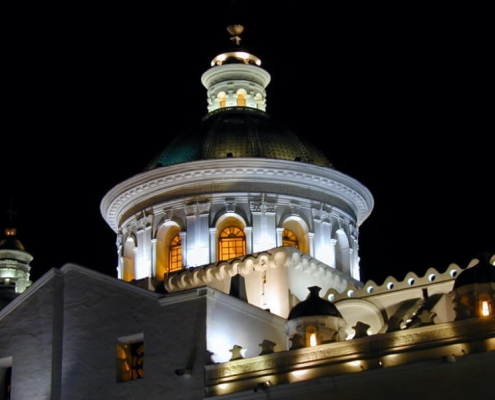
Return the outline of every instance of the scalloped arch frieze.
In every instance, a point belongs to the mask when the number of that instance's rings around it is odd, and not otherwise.
[[[300,300],[304,299],[307,294],[307,288],[314,285],[318,285],[325,291],[332,289],[341,292],[349,286],[360,287],[360,282],[309,256],[292,247],[282,246],[267,251],[249,255],[245,257],[220,262],[201,267],[187,269],[168,275],[165,279],[164,284],[167,291],[174,292],[204,286],[209,286],[226,291],[230,286],[230,278],[238,274],[245,277],[255,272],[261,272],[270,269],[287,269],[288,290]]]

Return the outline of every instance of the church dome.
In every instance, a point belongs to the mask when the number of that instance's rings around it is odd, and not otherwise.
[[[203,119],[180,134],[155,155],[146,167],[145,171],[187,162],[233,158],[257,158],[300,162],[329,168],[333,168],[332,164],[318,147],[297,135],[285,126],[271,118],[266,112],[266,88],[271,79],[270,74],[262,68],[260,59],[239,45],[241,40],[239,36],[244,30],[243,25],[232,25],[227,28],[236,47],[219,54],[211,60],[209,69],[202,74],[201,81],[207,92],[208,113]]]
[[[5,238],[0,241],[0,250],[12,250],[25,251],[25,249],[23,245],[16,237],[16,229],[14,228],[6,228],[4,232],[5,236]]]
[[[277,159],[307,163],[329,168],[333,168],[332,162],[315,145],[301,138],[288,128],[272,119],[269,115],[262,111],[247,107],[228,107],[218,109],[205,116],[202,121],[178,136],[152,159],[145,170],[150,170],[161,167],[187,162],[228,158],[252,158]]]
[[[308,298],[294,306],[290,312],[288,318],[290,320],[303,317],[318,316],[330,316],[342,318],[342,316],[334,304],[329,301],[323,299],[319,297],[319,292],[321,288],[317,286],[312,287],[308,288],[310,292]]]

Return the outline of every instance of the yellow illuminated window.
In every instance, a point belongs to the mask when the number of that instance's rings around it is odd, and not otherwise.
[[[217,98],[219,101],[221,109],[222,108],[226,107],[226,101],[227,97],[225,92],[220,92],[217,94]]]
[[[291,231],[285,228],[282,234],[282,242],[283,246],[292,246],[296,248],[298,248],[298,240],[295,234]]]
[[[246,106],[246,100],[244,95],[242,94],[238,94],[237,99],[237,105],[240,106]]]
[[[237,106],[245,107],[246,105],[246,97],[247,93],[246,90],[242,89],[238,89],[236,93],[237,97]]]
[[[226,228],[220,233],[218,246],[219,250],[219,260],[226,260],[237,257],[245,255],[245,236],[243,231],[237,227],[230,226]]]
[[[317,330],[314,326],[310,326],[306,328],[306,347],[313,347],[318,345]]]
[[[484,317],[486,316],[490,316],[491,314],[491,304],[489,300],[486,298],[489,296],[485,296],[481,295],[480,297],[479,306],[479,314]],[[484,296],[484,300],[483,298]]]
[[[180,234],[176,234],[172,239],[170,243],[169,250],[169,272],[170,272],[182,269],[182,243]]]
[[[144,378],[144,373],[143,369],[144,361],[144,342],[140,341],[128,343],[117,341],[116,353],[117,357],[116,371],[117,373],[117,382],[124,382]]]

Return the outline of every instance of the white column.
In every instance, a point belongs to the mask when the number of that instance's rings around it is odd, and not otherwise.
[[[246,240],[246,253],[249,254],[253,253],[253,246],[252,231],[252,227],[247,227],[247,226],[243,229],[245,230]]]
[[[274,202],[268,202],[262,199],[259,203],[254,201],[250,203],[250,208],[252,216],[252,248],[248,252],[258,252],[277,247],[276,214],[277,204]]]
[[[312,232],[308,232],[309,248],[310,256],[313,257],[314,257],[314,240],[315,234]]]
[[[280,247],[283,246],[283,234],[284,228],[277,227],[276,230],[276,247]]]
[[[209,228],[210,244],[210,263],[212,263],[216,262],[217,256],[216,257],[217,252],[217,248],[216,235],[217,230],[216,227],[211,227],[213,228]]]
[[[337,244],[337,240],[332,238],[330,241],[331,244],[330,249],[330,262],[331,263],[327,264],[334,268],[336,268],[336,252],[335,248]]]
[[[140,277],[138,277],[138,265],[137,261],[138,247],[136,246],[132,248],[133,254],[133,259],[131,260],[134,279],[140,279]]]
[[[182,262],[184,267],[188,267],[189,266],[187,260],[187,250],[186,252],[187,246],[187,233],[183,231],[180,233],[182,248]]]
[[[156,253],[157,239],[155,238],[156,239],[151,239],[151,263],[150,276],[152,277],[156,277],[156,263],[157,257]]]
[[[185,206],[186,217],[187,221],[187,235],[188,239],[186,244],[188,265],[192,267],[208,264],[210,261],[210,247],[208,234],[209,230],[208,222],[209,218],[209,202],[198,203]]]

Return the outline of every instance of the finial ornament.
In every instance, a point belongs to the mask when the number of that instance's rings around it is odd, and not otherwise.
[[[12,222],[13,218],[13,216],[18,214],[17,212],[13,210],[12,206],[13,198],[11,197],[10,199],[9,206],[8,210],[4,210],[8,215],[9,221]]]
[[[228,32],[233,36],[229,39],[233,41],[239,46],[241,40],[242,39],[238,36],[243,33],[244,29],[244,26],[239,24],[234,24],[236,25],[231,25],[227,27]]]

